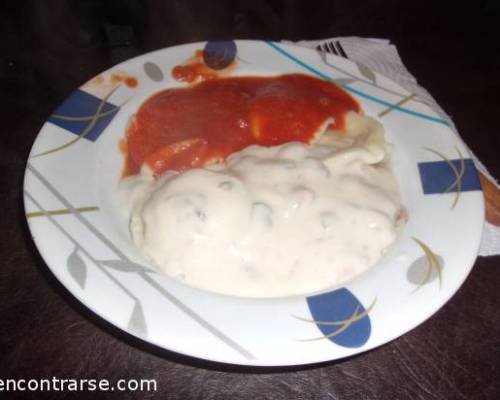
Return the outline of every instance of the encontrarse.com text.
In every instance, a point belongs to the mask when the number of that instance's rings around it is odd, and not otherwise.
[[[11,391],[55,391],[59,392],[68,391],[157,391],[157,383],[155,379],[121,379],[117,380],[113,383],[107,379],[65,379],[53,377],[52,378],[32,379],[4,379],[0,378],[0,392]]]

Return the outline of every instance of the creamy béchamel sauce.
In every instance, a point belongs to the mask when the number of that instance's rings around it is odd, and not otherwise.
[[[376,263],[396,238],[400,224],[401,204],[398,186],[389,161],[390,146],[385,142],[382,125],[370,118],[350,111],[346,116],[346,131],[342,133],[327,132],[319,136],[313,145],[292,142],[270,147],[253,145],[231,155],[222,163],[181,172],[168,171],[155,180],[146,167],[140,174],[125,178],[120,185],[126,211],[130,216],[130,231],[133,241],[143,254],[164,273],[194,287],[236,296],[269,297],[309,293],[337,285],[356,276]]]

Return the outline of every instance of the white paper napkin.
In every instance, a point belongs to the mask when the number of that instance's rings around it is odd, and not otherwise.
[[[386,39],[351,37],[338,37],[319,40],[293,42],[283,41],[283,43],[299,45],[304,47],[313,48],[326,42],[335,40],[339,41],[348,58],[356,62],[360,62],[375,71],[393,80],[412,93],[414,93],[424,102],[448,122],[459,138],[460,136],[452,120],[437,103],[427,90],[422,87],[418,84],[416,79],[405,67],[398,53],[396,46]],[[485,221],[479,255],[483,256],[496,255],[500,254],[500,228],[493,225]],[[499,185],[476,156],[470,151],[473,160],[477,168],[499,189]]]

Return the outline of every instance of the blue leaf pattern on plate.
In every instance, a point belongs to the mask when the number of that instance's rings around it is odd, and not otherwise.
[[[371,324],[367,311],[358,299],[348,289],[342,288],[334,291],[314,296],[308,297],[307,302],[312,316],[318,327],[325,337],[340,346],[353,348],[363,346],[368,340],[371,333]],[[359,319],[355,316],[361,316]]]
[[[208,41],[204,47],[203,56],[204,61],[206,65],[212,69],[216,70],[220,70],[225,68],[229,66],[234,60],[237,53],[237,49],[235,41]]]
[[[100,103],[104,100],[91,94],[79,89],[77,89],[56,109],[48,121],[76,135],[80,135],[87,127],[99,108]],[[91,130],[85,134],[85,139],[95,142],[114,117],[120,108],[106,101],[102,106],[101,111],[101,115],[97,115],[97,120]],[[71,118],[75,118],[73,121]]]
[[[453,184],[457,178],[447,161],[418,162],[418,167],[422,186],[424,194],[434,194],[446,192],[457,192],[457,186]],[[465,168],[461,180],[461,191],[470,191],[481,190],[481,187],[478,175],[472,159],[464,159]],[[460,167],[460,160],[449,160],[458,170]]]

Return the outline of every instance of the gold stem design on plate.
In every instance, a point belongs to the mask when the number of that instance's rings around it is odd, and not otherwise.
[[[78,116],[68,116],[56,114],[52,114],[50,117],[52,118],[69,121],[88,121],[93,119],[94,117],[101,118],[111,114],[120,108],[120,106],[116,106],[111,109],[107,111],[100,113],[96,115]]]
[[[368,308],[363,312],[358,314],[360,306],[359,303],[352,315],[348,319],[335,321],[318,321],[298,316],[293,316],[302,321],[317,324],[315,325],[334,326],[338,326],[340,328],[329,334],[318,337],[305,339],[299,339],[298,341],[306,342],[319,340],[326,339],[333,337],[341,333],[346,330],[355,322],[367,316],[374,306],[377,300],[377,296],[375,298]]]
[[[89,122],[85,129],[75,138],[64,144],[32,156],[31,158],[35,158],[53,153],[68,147],[79,141],[81,139],[85,137],[94,127],[98,120],[106,113],[101,113],[102,109],[106,103],[106,102],[112,95],[120,86],[120,84],[111,90],[100,102],[98,106],[94,115],[90,117]],[[82,120],[86,120],[87,116],[81,117],[65,117],[68,118],[85,118]],[[58,115],[55,117],[60,119],[63,117]]]
[[[382,117],[386,115],[397,107],[399,107],[403,105],[410,100],[416,96],[414,93],[411,93],[411,94],[407,96],[402,99],[397,103],[390,107],[382,111],[378,114],[378,117]]]
[[[412,238],[421,248],[424,252],[427,260],[427,268],[426,273],[421,283],[414,289],[412,293],[416,291],[426,284],[429,280],[433,269],[435,269],[437,273],[439,285],[440,290],[442,286],[442,267],[437,257],[433,251],[424,243],[420,240],[412,236]]]
[[[449,192],[456,187],[456,193],[455,198],[451,206],[451,209],[454,209],[458,202],[462,189],[462,179],[464,175],[465,171],[465,160],[462,154],[457,146],[454,146],[458,154],[460,162],[460,169],[458,170],[454,164],[445,156],[441,153],[437,151],[427,147],[422,148],[436,155],[445,161],[449,165],[453,172],[455,176],[455,181],[442,193],[444,194]]]
[[[74,211],[67,209],[54,209],[56,210],[39,211],[26,213],[26,218],[31,218],[52,215],[50,216],[61,215],[70,214]],[[85,212],[89,212],[98,211],[100,207],[93,206],[91,207],[85,207],[75,208],[75,211],[80,213]]]

